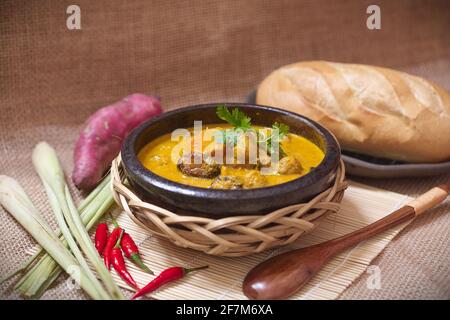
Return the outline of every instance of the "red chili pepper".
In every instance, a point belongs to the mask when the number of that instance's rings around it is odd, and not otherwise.
[[[175,281],[183,277],[190,272],[208,268],[208,265],[196,268],[191,268],[189,269],[177,266],[178,267],[172,267],[167,269],[162,272],[154,279],[144,287],[137,292],[133,295],[132,300],[143,295],[150,293],[156,290],[165,284],[169,282]]]
[[[118,226],[117,222],[113,219],[113,222],[115,226],[115,228],[111,233],[109,237],[105,248],[103,253],[104,255],[104,262],[109,271],[110,270],[111,264],[111,252],[120,236],[122,229]]]
[[[100,255],[102,255],[104,251],[107,242],[108,236],[108,228],[106,224],[107,223],[99,223],[97,227],[95,235],[95,246]]]
[[[121,246],[122,250],[127,258],[131,259],[135,264],[146,272],[151,274],[155,274],[144,264],[139,255],[139,251],[137,246],[132,238],[128,233],[124,233],[121,243]]]
[[[120,245],[124,232],[124,230],[122,230],[118,240],[117,241],[111,252],[112,264],[114,268],[123,280],[125,281],[131,286],[138,290],[140,290],[139,289],[135,281],[127,270],[126,268],[125,261],[123,257]]]

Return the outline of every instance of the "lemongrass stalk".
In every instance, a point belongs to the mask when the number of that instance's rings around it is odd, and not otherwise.
[[[32,273],[33,275],[37,275],[38,274],[37,271],[39,267],[40,264],[39,263],[35,263],[24,276],[20,278],[16,284],[15,283],[14,290],[15,290],[22,294],[23,293],[25,292],[25,288],[27,288],[27,285],[31,285],[32,281],[33,281],[31,278]],[[35,280],[37,277],[35,276]]]
[[[112,178],[109,173],[101,182],[79,205],[78,210],[83,223],[88,230],[95,224],[114,202],[109,184]],[[31,267],[41,255],[46,252],[42,248],[38,248],[36,253],[35,253],[24,261],[18,269],[11,272],[6,275],[0,280],[0,284],[8,280],[18,274],[25,272],[29,273]],[[56,228],[55,232],[60,239],[65,240],[60,230]],[[20,280],[19,283],[15,285],[20,287]],[[25,280],[22,277],[21,281]]]
[[[110,297],[88,265],[72,234],[71,230],[72,230],[71,226],[72,222],[68,220],[64,214],[59,201],[46,181],[43,180],[44,189],[46,190],[49,201],[56,218],[59,226],[64,237],[68,244],[71,251],[79,263],[81,267],[87,275],[100,294],[104,299],[109,299]]]
[[[33,205],[23,189],[16,180],[7,176],[0,176],[0,203],[32,236],[58,263],[65,271],[69,273],[70,268],[79,267],[78,263],[42,218],[37,210]],[[94,299],[100,299],[100,295],[81,269],[80,272],[80,277],[74,280]]]
[[[18,274],[23,272],[27,270],[35,264],[33,263],[38,263],[37,258],[41,255],[42,251],[40,250],[39,250],[31,256],[26,259],[19,267],[19,268],[8,273],[0,279],[0,284],[10,279]]]
[[[33,151],[32,158],[34,166],[42,181],[53,209],[58,219],[67,221],[67,226],[60,225],[61,230],[71,249],[74,254],[78,255],[77,250],[71,243],[72,234],[83,251],[96,270],[112,297],[118,299],[124,299],[123,295],[107,269],[101,260],[99,255],[92,242],[82,222],[78,212],[74,204],[67,185],[65,181],[64,174],[55,151],[51,146],[44,142],[38,143]]]
[[[43,274],[45,271],[45,266],[43,265],[38,265],[36,269],[36,271],[39,276],[32,282],[30,287],[32,291],[33,290],[36,290],[42,286],[45,282],[47,280],[43,275]]]
[[[111,179],[111,174],[107,174],[97,186],[94,190],[92,190],[86,198],[81,201],[78,207],[78,210],[81,214],[83,220],[83,212],[85,208],[93,202],[97,198],[99,194],[105,187],[109,187],[109,186]],[[83,222],[85,223],[84,219]]]
[[[32,160],[36,170],[40,177],[46,191],[50,205],[55,215],[57,222],[62,233],[69,246],[71,251],[80,265],[81,269],[85,272],[87,276],[100,295],[104,299],[110,299],[110,297],[88,265],[72,234],[74,228],[70,217],[67,216],[67,206],[62,198],[65,196],[58,188],[64,188],[65,184],[63,171],[60,166],[53,149],[47,143],[39,143],[33,151]],[[39,277],[35,281],[40,282]],[[40,270],[35,271],[39,272]]]
[[[124,299],[124,297],[118,286],[113,279],[109,271],[105,266],[86,229],[82,222],[77,210],[72,200],[69,189],[67,185],[65,185],[65,199],[67,199],[67,203],[72,220],[74,224],[73,229],[74,231],[78,231],[78,233],[73,233],[78,236],[77,240],[86,255],[90,260],[93,265],[95,266],[99,276],[104,283],[109,293],[116,299]]]
[[[97,202],[95,207],[93,206],[85,208],[87,212],[91,211],[92,216],[90,220],[86,222],[86,229],[89,230],[94,226],[97,222],[114,203],[114,199],[109,185],[102,192],[99,196],[101,200],[102,201]]]
[[[49,287],[58,277],[61,272],[61,268],[58,267],[58,268],[53,269],[49,276],[46,276],[47,280],[35,291],[35,294],[31,295],[30,298],[36,299],[40,298],[43,294]]]
[[[4,281],[22,271],[27,271],[16,284],[14,288],[17,292],[26,297],[33,298],[38,298],[56,279],[62,271],[58,264],[46,253],[40,248],[37,252],[24,263],[19,270],[12,272],[1,281]],[[111,206],[114,202],[110,187],[111,176],[109,175],[103,179],[103,180],[79,206],[79,208],[84,208],[80,215],[84,224],[88,230],[96,223]],[[43,270],[31,267],[32,264],[41,253],[44,253],[37,263],[44,265]],[[38,288],[34,285],[40,277],[47,279],[44,284]],[[67,248],[67,244],[59,229],[55,231],[63,242]],[[91,196],[95,194],[95,198]]]
[[[84,224],[85,224],[87,231],[96,223],[112,205],[114,202],[109,183],[110,183],[110,176],[108,175],[97,188],[96,197],[92,198],[90,202],[85,205],[83,210],[80,215]],[[15,289],[23,295],[25,296],[34,298],[39,297],[39,292],[44,292],[47,287],[51,285],[54,280],[50,279],[45,283],[45,286],[41,286],[39,289],[31,290],[31,283],[40,276],[50,278],[51,274],[58,273],[54,276],[55,280],[59,274],[60,274],[61,270],[58,265],[51,264],[52,259],[48,260],[48,254],[44,254],[42,258],[39,260],[38,264],[44,264],[45,273],[42,275],[38,274],[34,269],[28,271],[20,280]],[[60,238],[67,247],[67,244],[63,236]],[[24,281],[29,277],[29,281]]]
[[[28,197],[22,189],[23,192],[15,192],[16,198],[21,203],[28,209],[28,213],[33,217],[52,239],[54,241],[63,244],[53,231],[43,219],[39,213],[34,207]],[[92,273],[92,271],[88,268],[83,268],[81,264],[79,268],[83,269],[83,275],[88,278],[88,280],[91,284],[91,286],[95,288],[96,293],[96,299],[108,299],[109,297],[106,292],[102,293],[101,290],[102,288],[100,284],[96,285],[95,281],[98,282],[95,276],[90,276],[89,272]],[[38,274],[42,271],[42,267],[36,264],[33,268]],[[38,282],[42,280],[38,277],[32,280]],[[72,254],[68,251],[66,252],[73,258]],[[28,282],[32,279],[26,279],[25,283]],[[31,285],[35,285],[32,282]],[[64,247],[65,251],[67,249]]]
[[[35,298],[38,290],[34,291],[31,290],[35,283],[40,282],[40,278],[48,278],[53,270],[58,268],[61,273],[62,270],[56,262],[46,253],[38,262],[35,266],[28,271],[16,284],[14,287],[15,291],[25,297],[31,298]],[[67,249],[67,241],[64,245]]]

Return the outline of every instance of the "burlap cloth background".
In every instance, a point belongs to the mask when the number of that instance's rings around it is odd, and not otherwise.
[[[242,101],[248,92],[274,68],[297,60],[317,59],[374,64],[400,69],[429,78],[450,89],[450,1],[375,1],[382,9],[382,30],[372,32],[366,28],[366,8],[372,1],[143,1],[76,1],[81,8],[82,31],[68,31],[65,23],[67,6],[73,1],[1,1],[0,9],[0,172],[17,178],[46,217],[51,217],[40,183],[31,166],[30,153],[36,142],[46,140],[56,148],[68,173],[72,167],[72,148],[81,124],[94,109],[134,92],[140,92],[161,95],[165,110],[196,103],[216,101]],[[450,298],[450,225],[449,202],[414,222],[373,262],[381,268],[382,290],[369,290],[365,287],[367,275],[363,276],[342,295],[342,299]],[[6,212],[0,209],[0,276],[11,270],[25,257],[24,249],[34,243]],[[374,180],[355,179],[361,182],[409,195],[418,194],[433,185],[450,179],[448,175],[428,179]],[[45,298],[86,298],[80,291],[66,292],[61,284],[46,292]],[[17,298],[10,291],[11,281],[1,287],[1,298]]]

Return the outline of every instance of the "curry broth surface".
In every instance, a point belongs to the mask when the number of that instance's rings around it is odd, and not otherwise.
[[[167,134],[153,140],[145,146],[138,154],[138,158],[145,167],[154,173],[169,180],[184,184],[198,187],[209,188],[214,179],[200,178],[184,175],[177,167],[177,163],[171,162],[171,156],[172,150],[180,141],[171,141],[171,134]],[[306,138],[295,134],[289,133],[286,138],[281,141],[281,145],[283,149],[288,156],[293,156],[301,163],[303,170],[301,174],[286,174],[264,175],[266,182],[265,187],[281,184],[300,177],[308,173],[312,167],[317,167],[324,158],[324,153],[320,148]],[[242,177],[251,172],[260,175],[259,170],[255,169],[233,168],[224,164],[221,169],[221,176],[228,175]],[[204,129],[227,129],[232,127],[224,124],[203,126]],[[212,141],[203,140],[203,150]],[[257,130],[263,127],[252,126]],[[192,132],[194,129],[188,129]]]

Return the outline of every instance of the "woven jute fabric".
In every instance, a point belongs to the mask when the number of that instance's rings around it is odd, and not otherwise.
[[[269,0],[241,1],[86,1],[76,1],[81,9],[81,30],[68,30],[66,26],[66,9],[73,1],[0,1],[0,173],[16,177],[50,223],[56,225],[38,178],[32,168],[30,156],[33,145],[44,139],[57,149],[66,172],[70,173],[73,165],[72,154],[74,142],[82,123],[94,110],[134,92],[160,95],[165,110],[197,103],[220,101],[241,101],[273,69],[291,62],[315,59],[372,64],[395,68],[425,77],[450,90],[450,3],[446,1],[376,1],[381,10],[381,30],[367,30],[366,25],[366,10],[371,1],[273,1]],[[373,263],[379,266],[382,278],[381,289],[369,291],[366,284],[368,274],[363,276],[341,295],[342,299],[450,298],[450,207],[448,203],[419,218],[402,232]],[[4,274],[18,266],[33,241],[4,210],[0,209],[0,275]],[[359,182],[414,196],[438,183],[450,181],[450,174],[432,178],[384,180],[354,179]],[[59,283],[43,296],[48,299],[86,299],[80,291],[68,291]],[[0,287],[1,297],[11,299],[18,298],[11,291],[11,281]],[[72,193],[80,198],[77,190]]]

